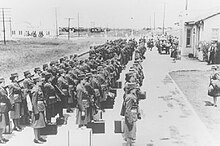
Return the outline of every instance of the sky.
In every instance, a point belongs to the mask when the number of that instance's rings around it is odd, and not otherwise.
[[[14,27],[23,25],[38,26],[42,26],[46,28],[55,27],[56,18],[55,15],[55,9],[57,9],[57,18],[58,26],[64,27],[68,25],[68,22],[66,18],[71,18],[71,26],[76,28],[78,21],[77,17],[79,13],[79,25],[85,27],[89,27],[93,26],[100,27],[127,28],[139,28],[154,27],[154,12],[155,14],[155,27],[162,27],[163,21],[164,3],[165,5],[165,27],[173,26],[175,22],[178,22],[178,17],[181,11],[185,9],[186,0],[0,0],[1,8],[12,8],[6,11],[6,15],[12,17],[12,24]],[[206,9],[218,6],[220,6],[220,0],[188,0],[188,9]]]

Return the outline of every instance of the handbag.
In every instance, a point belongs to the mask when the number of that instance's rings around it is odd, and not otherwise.
[[[211,96],[215,96],[215,87],[214,89],[213,85],[209,85],[208,90],[208,95]]]

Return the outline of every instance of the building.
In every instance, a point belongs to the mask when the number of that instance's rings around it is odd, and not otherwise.
[[[202,11],[185,11],[180,14],[180,20],[179,24],[180,28],[180,43],[181,51],[182,55],[187,55],[191,54],[195,57],[200,58],[202,54],[201,50],[197,49],[199,48],[199,43],[202,42],[210,42],[214,40],[219,42],[220,34],[219,32],[220,28],[220,9],[210,9],[212,10]]]

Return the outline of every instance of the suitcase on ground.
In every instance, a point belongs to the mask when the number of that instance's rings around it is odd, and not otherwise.
[[[87,128],[91,128],[92,129],[92,133],[95,134],[105,133],[105,121],[104,120],[101,120],[97,121],[91,122],[87,124]]]
[[[107,98],[106,101],[102,102],[101,105],[102,103],[102,108],[107,109],[113,109],[114,107],[114,99],[112,98]]]
[[[114,133],[123,133],[123,121],[119,120],[120,121],[114,121]]]
[[[12,124],[11,120],[7,126],[6,124],[6,126],[3,130],[3,134],[11,134],[13,130],[12,129]]]
[[[120,89],[122,89],[122,82],[120,81],[116,81],[114,85],[113,84],[113,88]]]
[[[30,120],[29,115],[23,115],[19,120],[20,125],[22,125],[26,126],[30,125]]]
[[[47,126],[41,129],[40,130],[40,135],[57,135],[57,130],[58,132],[57,128],[58,128],[56,124],[48,124],[50,125],[45,125]]]
[[[146,99],[146,91],[140,91],[138,95],[138,99],[142,100]]]

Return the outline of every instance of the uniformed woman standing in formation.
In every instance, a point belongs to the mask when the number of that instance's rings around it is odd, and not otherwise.
[[[133,143],[136,138],[136,122],[138,118],[138,99],[136,93],[139,88],[137,84],[135,83],[127,83],[126,87],[126,92],[124,101],[125,107],[125,111],[124,115],[125,117],[124,134],[124,138],[127,143],[129,146]]]
[[[85,74],[81,74],[79,77],[80,83],[78,84],[76,89],[77,95],[78,110],[76,119],[76,121],[77,119],[76,124],[78,124],[80,128],[81,127],[86,126],[89,121],[91,121],[91,116],[89,108],[90,105],[89,100],[88,92],[86,90],[85,86],[86,82],[86,78]]]
[[[7,142],[8,140],[4,138],[3,139],[2,133],[3,135],[3,129],[4,129],[7,127],[5,126],[9,124],[9,118],[8,113],[11,108],[11,106],[10,102],[8,98],[7,92],[4,87],[5,86],[5,82],[4,78],[0,78],[0,143],[3,144]]]
[[[21,109],[22,95],[22,91],[21,87],[18,83],[17,80],[18,82],[18,74],[16,73],[12,74],[11,73],[10,81],[11,79],[11,84],[9,86],[9,96],[12,107],[12,110],[10,114],[14,124],[14,128],[13,130],[17,131],[21,131],[21,128],[19,124],[19,120],[21,117]]]
[[[45,119],[45,112],[46,110],[44,102],[44,98],[42,90],[42,84],[43,84],[42,80],[43,79],[38,76],[35,76],[33,79],[35,84],[31,92],[32,96],[33,114],[33,121],[32,126],[34,130],[34,134],[35,138],[34,141],[35,143],[39,143],[46,142],[46,140],[41,137],[40,136],[40,128],[44,128],[46,126]]]

